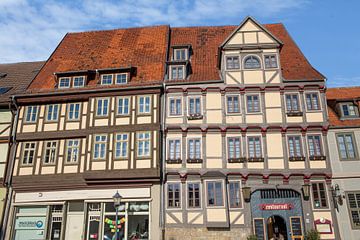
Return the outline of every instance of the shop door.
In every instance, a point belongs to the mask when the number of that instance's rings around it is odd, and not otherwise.
[[[73,202],[69,202],[66,222],[66,226],[65,239],[78,240],[82,240],[83,238],[84,215],[84,202],[82,201],[71,201]]]
[[[286,222],[284,218],[280,216],[276,215],[272,215],[274,216],[269,217],[267,221],[267,227],[268,239],[275,240],[288,240],[287,235],[287,231]]]

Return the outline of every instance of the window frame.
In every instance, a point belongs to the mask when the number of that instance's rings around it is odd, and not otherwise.
[[[241,60],[239,55],[226,55],[225,58],[225,69],[228,70],[232,71],[239,70],[240,70],[241,66],[240,67],[241,63],[240,65]],[[232,58],[230,59],[232,59],[232,63],[233,67],[229,67],[228,63],[228,59]],[[234,58],[237,58],[238,60],[238,65],[236,68],[234,62]]]
[[[357,106],[352,102],[341,102],[343,103],[339,103],[339,105],[341,113],[341,118],[348,119],[352,119],[356,118],[355,119],[360,117],[359,112],[359,107]],[[350,105],[354,107],[354,109],[355,115],[351,115],[345,116],[343,108],[344,105],[348,106],[348,109]]]
[[[166,184],[166,207],[167,209],[180,210],[182,209],[182,183],[177,181],[168,181]],[[169,185],[175,185],[175,184],[179,186],[179,206],[177,207],[175,207],[176,198],[175,197],[175,192],[173,193],[173,197],[174,199],[172,200],[174,204],[174,206],[169,206],[169,200],[170,202],[169,195]]]
[[[241,96],[238,94],[228,94],[230,95],[226,95],[226,114],[229,115],[237,115],[241,114],[241,98],[240,100]],[[229,109],[229,98],[235,99],[233,98],[236,97],[237,97],[238,101],[238,111],[234,111],[230,112]],[[232,105],[233,109],[235,105],[234,103],[234,100],[232,100]]]
[[[30,106],[26,106],[24,110],[25,110],[24,123],[36,123],[38,119],[39,108],[40,108],[39,106],[31,105]],[[28,120],[27,118],[29,114],[29,108],[31,107],[30,119]],[[35,115],[34,120],[32,120],[33,116],[34,115]],[[35,114],[34,113],[34,109],[36,109]]]
[[[116,85],[120,85],[127,84],[128,82],[128,73],[118,73],[114,74],[114,76],[115,80],[114,78],[113,81],[115,84]],[[118,80],[118,76],[125,76],[125,82],[120,82],[119,84]]]
[[[360,191],[345,191],[346,200],[347,210],[348,208],[349,219],[351,223],[351,226],[353,230],[357,230],[360,229],[360,222],[358,226],[355,225],[352,216],[352,211],[357,211],[360,219],[360,206],[357,201],[356,199],[356,195],[355,198],[356,204],[359,205],[357,208],[351,208],[350,205],[349,194],[355,194],[353,195],[360,194]]]
[[[243,69],[246,70],[257,70],[262,69],[262,66],[261,59],[258,55],[252,54],[248,55],[246,55],[243,60],[242,63],[243,61]],[[251,58],[252,58],[253,58],[258,60],[259,66],[260,67],[252,67],[250,68],[246,66],[246,61]]]
[[[187,61],[189,57],[188,56],[188,49],[186,48],[174,48],[173,51],[173,61]],[[177,52],[179,52],[180,51],[184,51],[184,54],[185,58],[183,59],[177,59]]]
[[[234,159],[241,158],[243,157],[242,142],[242,137],[240,136],[227,136],[226,139],[226,147],[227,159]],[[239,139],[239,157],[231,157],[230,154],[230,145],[229,140],[231,140],[232,139]],[[236,156],[236,148],[235,150],[236,145],[234,145],[234,152]]]
[[[60,89],[64,89],[71,88],[71,84],[72,86],[71,81],[72,83],[71,77],[59,77],[58,84],[58,88]],[[62,79],[63,81],[64,79],[68,79],[69,82],[68,85],[64,86],[61,86]]]
[[[101,79],[100,84],[105,86],[112,85],[113,85],[114,81],[114,74],[101,74],[101,78],[100,76]],[[104,85],[104,77],[106,76],[111,76],[111,83],[105,83]]]
[[[359,161],[358,147],[356,141],[355,134],[352,132],[339,132],[335,134],[336,139],[337,147],[338,154],[340,161]],[[342,135],[343,136],[349,135],[351,136],[354,152],[354,158],[342,158],[340,149],[339,145],[339,141],[338,137]],[[348,157],[348,148],[346,143],[345,142],[345,148],[346,154]]]
[[[56,165],[57,162],[58,152],[59,147],[58,149],[59,142],[56,140],[51,140],[47,141],[44,141],[43,146],[43,156],[42,161],[43,159],[43,165]],[[48,149],[49,150],[51,151],[53,148],[55,151],[54,162],[50,162],[50,161],[47,163],[45,162],[47,155],[46,153]],[[56,144],[54,148],[53,146],[48,147],[47,144],[50,143],[54,143]],[[50,159],[50,154],[49,156],[49,161]]]
[[[224,180],[222,179],[213,179],[211,180],[205,180],[205,186],[206,192],[205,190],[206,202],[206,207],[209,208],[222,208],[225,206],[225,202],[226,198],[224,188]],[[219,182],[221,183],[222,197],[222,203],[221,205],[217,205],[215,202],[217,202],[216,199],[216,191],[214,191],[214,201],[214,205],[209,205],[209,192],[208,183],[214,183],[214,190],[216,190],[216,188],[215,183],[219,183]]]
[[[229,180],[227,185],[228,189],[228,201],[229,201],[228,203],[229,209],[243,209],[243,203],[242,188],[242,184],[240,180]],[[231,203],[231,199],[230,184],[234,184],[232,183],[238,183],[239,185],[239,196],[240,206],[236,207],[232,206]]]
[[[182,80],[186,79],[185,66],[186,65],[182,65],[178,64],[176,65],[170,65],[169,68],[169,80]],[[180,68],[182,68],[182,76],[183,74],[182,78],[177,77],[179,76],[179,72],[178,69]],[[176,68],[177,69],[176,72],[176,78],[174,78],[172,72],[173,74],[173,68]]]
[[[137,96],[137,113],[140,115],[147,115],[151,114],[152,110],[152,99],[151,95],[140,95],[142,96]],[[149,98],[149,111],[144,111],[146,110],[146,99]],[[141,106],[140,99],[143,98],[144,98],[143,108],[144,110],[142,113],[141,111]]]
[[[186,205],[187,209],[192,210],[198,209],[202,209],[202,186],[200,181],[188,181],[190,182],[186,182]],[[190,196],[189,188],[189,184],[198,184],[199,186],[199,206],[190,206],[189,203],[190,199],[189,194]],[[194,196],[193,203],[196,199]],[[194,190],[193,192],[195,193]]]
[[[92,140],[93,138],[93,142],[92,159],[95,160],[105,160],[107,159],[108,143],[108,135],[106,134],[94,134]],[[97,158],[95,155],[96,151],[95,153],[96,145],[99,144],[99,154]],[[103,144],[104,146],[104,156],[101,156],[101,150]],[[105,140],[101,140],[101,138],[98,142],[96,139],[98,137],[105,137]]]
[[[324,156],[324,145],[323,140],[321,134],[316,134],[316,133],[314,134],[307,134],[306,137],[307,145],[307,149],[309,157],[309,158],[313,157]],[[319,137],[320,147],[320,155],[311,155],[310,150],[309,137],[317,137],[317,136]],[[315,148],[314,149],[315,151]]]
[[[81,106],[82,104],[78,102],[76,103],[68,103],[67,106],[67,120],[70,121],[79,121],[81,117]],[[74,118],[70,118],[70,106],[73,105],[74,105],[74,109],[73,113],[74,117],[75,117],[76,109],[76,105],[79,105],[78,116],[78,118]]]
[[[286,136],[287,146],[287,153],[289,158],[292,157],[303,157],[305,156],[304,152],[304,148],[303,139],[301,135],[288,135]],[[300,138],[300,152],[301,156],[291,156],[290,151],[290,144],[289,139],[291,138],[295,138],[298,137]],[[294,152],[295,154],[295,151]]]
[[[307,92],[304,94],[305,100],[306,110],[309,112],[317,112],[322,110],[321,101],[319,92]],[[313,103],[313,99],[311,96],[311,107],[310,109],[307,101],[307,96],[310,95],[314,95],[312,94],[316,94],[318,102],[318,109],[314,109]]]
[[[187,144],[187,149],[186,153],[187,159],[192,160],[202,160],[203,155],[202,148],[203,144],[202,143],[202,138],[200,137],[189,137],[188,139],[187,137],[186,146]],[[199,150],[200,148],[200,156],[198,159],[196,156],[197,154],[196,149],[196,145],[194,145],[194,158],[191,158],[190,155],[190,141],[196,141],[198,140],[200,144]]]
[[[329,203],[329,199],[327,185],[325,182],[316,181],[314,182],[310,182],[310,186],[312,205],[313,209],[329,209],[330,204]],[[315,206],[315,200],[313,188],[313,184],[316,184],[319,196],[320,204],[321,205],[322,205],[321,200],[319,184],[323,184],[325,193],[325,196],[326,206],[322,206],[318,207]]]
[[[128,158],[129,154],[129,142],[130,134],[125,132],[119,132],[114,134],[114,159],[124,159]],[[117,143],[120,143],[120,146],[121,156],[117,156]],[[121,140],[118,140],[117,137],[119,135],[127,135],[127,140],[123,140],[123,138],[123,136]],[[124,143],[126,143],[126,156],[123,156],[122,153]]]
[[[182,138],[170,138],[168,139],[167,140],[167,160],[173,160],[171,161],[177,160],[181,160],[182,158]],[[175,146],[174,153],[174,158],[171,158],[170,153],[171,155],[171,152],[170,141],[180,141],[179,158],[176,158],[176,145],[173,146]]]
[[[85,82],[86,78],[85,76],[75,76],[73,77],[72,78],[72,87],[75,88],[80,88],[85,86]],[[75,85],[75,78],[82,78],[83,82],[82,80],[82,85],[76,86]]]
[[[286,94],[285,95],[285,103],[286,111],[287,113],[291,113],[296,112],[294,113],[302,112],[302,108],[300,100],[300,97],[298,93],[288,93]],[[293,105],[293,100],[292,96],[296,96],[298,106],[298,110],[294,110],[292,109],[294,104]],[[288,96],[291,96],[291,109],[288,108],[287,99]]]
[[[168,98],[168,117],[179,117],[183,116],[183,100],[181,96],[173,96]],[[171,101],[174,100],[175,106],[175,110],[177,106],[175,105],[177,104],[176,101],[179,100],[180,100],[180,113],[178,114],[172,114],[171,107]]]
[[[203,111],[202,107],[203,103],[202,100],[202,96],[196,95],[190,95],[189,97],[188,95],[187,104],[187,114],[188,116],[195,115],[203,116]],[[193,99],[197,99],[197,97],[200,101],[200,108],[199,113],[196,113],[196,110],[194,113],[190,113],[190,100]],[[194,103],[195,111],[196,109],[196,100]]]
[[[246,113],[249,114],[261,114],[262,112],[261,98],[260,94],[256,94],[256,93],[254,94],[249,94],[245,95],[246,99]],[[249,104],[248,106],[249,102],[248,97],[253,97],[256,96],[258,97],[258,104],[259,108],[258,111],[249,111]],[[252,109],[254,105],[255,104],[252,104]],[[252,101],[254,101],[253,99]]]
[[[151,158],[152,156],[152,132],[150,131],[143,131],[139,132],[136,132],[136,157],[141,158]],[[143,151],[142,149],[143,154],[139,155],[139,147],[140,143],[139,136],[141,134],[145,134],[147,133],[149,134],[149,138],[148,139],[146,138],[140,140],[145,143],[143,146]],[[149,151],[147,155],[144,154],[145,152],[145,148],[147,140],[149,143]]]
[[[264,153],[263,148],[262,137],[260,136],[247,136],[246,139],[247,143],[246,141],[247,149],[247,154],[248,158],[264,158]],[[256,156],[256,145],[254,145],[254,154],[255,154],[254,156],[250,156],[250,138],[259,138],[260,146],[260,154],[261,154],[260,156]]]
[[[36,161],[37,155],[37,142],[33,142],[35,141],[31,142],[23,142],[22,145],[21,163],[21,166],[33,166],[35,161]],[[29,157],[30,151],[33,151],[33,154],[31,163],[29,163]],[[24,160],[26,154],[27,158],[27,160],[25,164]],[[26,144],[29,144],[29,146],[27,149]],[[26,153],[25,155],[25,151],[28,151],[27,155]],[[31,145],[34,144],[34,145],[32,148]]]
[[[79,162],[80,157],[81,153],[81,146],[82,142],[81,139],[75,138],[77,139],[67,139],[65,142],[65,164],[69,165],[74,164],[78,164]],[[78,144],[75,148],[74,145],[70,146],[72,150],[71,153],[71,158],[73,155],[73,149],[78,148],[77,153],[76,160],[74,161],[68,161],[69,154],[68,152],[69,146],[69,142],[71,141],[75,142],[76,140],[78,143]]]
[[[264,57],[264,63],[265,69],[277,69],[279,67],[277,54],[265,54]],[[275,61],[275,64],[276,66],[267,66],[266,59],[266,58],[270,58],[270,65],[271,65],[272,61],[271,63],[271,57],[274,57]]]
[[[118,96],[116,99],[116,116],[129,116],[131,111],[131,97],[129,96]],[[124,103],[126,99],[128,100],[127,113],[120,113],[119,114],[120,105],[119,101],[122,99],[123,101],[123,106],[124,104]],[[123,111],[124,112],[125,107],[124,106],[122,107]]]
[[[59,119],[59,112],[61,112],[61,105],[59,104],[47,104],[46,106],[45,117],[44,117],[46,122],[57,122]],[[50,119],[48,119],[49,115],[49,111],[50,109],[48,108],[52,107],[51,117],[53,117]],[[54,116],[54,111],[55,107],[57,107],[56,118],[53,118]]]
[[[103,98],[96,98],[95,100],[96,106],[95,111],[96,109],[95,116],[98,117],[108,117],[110,109],[109,110],[110,106],[110,98],[106,98],[107,97]],[[104,112],[104,100],[107,100],[107,110],[106,114],[102,113]],[[98,101],[102,101],[101,108],[101,114],[98,113],[99,107]]]

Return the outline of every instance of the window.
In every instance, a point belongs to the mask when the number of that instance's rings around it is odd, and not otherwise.
[[[287,95],[286,96],[286,103],[287,111],[290,112],[299,112],[300,110],[299,106],[299,102],[298,95],[296,94],[289,94]]]
[[[353,160],[357,157],[354,137],[352,133],[343,133],[341,134],[337,134],[337,139],[339,152],[340,154],[340,158],[344,160]]]
[[[32,142],[33,143],[24,143],[23,155],[22,159],[22,163],[25,165],[29,165],[33,164],[34,159],[35,155],[35,153],[36,143]]]
[[[351,103],[347,103],[345,104],[341,104],[342,116],[345,117],[359,117],[358,108],[355,104]]]
[[[320,110],[319,100],[318,95],[317,93],[309,93],[311,94],[306,94],[306,99],[307,109],[310,110]]]
[[[140,157],[150,156],[150,132],[143,132],[137,134],[137,155]]]
[[[181,140],[179,139],[175,139],[173,140],[169,140],[168,143],[169,150],[168,151],[168,159],[173,160],[181,159]]]
[[[261,142],[260,137],[248,137],[248,150],[249,158],[260,158],[262,157]]]
[[[30,106],[26,107],[26,117],[25,122],[36,122],[37,118],[38,107],[36,106]]]
[[[348,203],[348,206],[350,214],[350,220],[352,223],[353,228],[360,228],[360,192],[348,192],[346,195]]]
[[[183,60],[187,60],[187,55],[186,57],[187,50],[185,49],[174,49],[174,57],[173,55],[174,60],[180,61]]]
[[[184,76],[184,66],[172,66],[170,67],[171,71],[171,79],[182,79],[186,78]]]
[[[245,58],[244,63],[244,68],[247,69],[257,69],[261,67],[259,58],[255,56],[249,56]]]
[[[127,75],[126,73],[122,73],[120,74],[116,74],[116,84],[126,84],[127,82]]]
[[[190,98],[189,99],[189,114],[192,115],[201,115],[201,98],[199,97],[192,97]]]
[[[171,208],[181,208],[180,190],[180,183],[168,183],[168,188],[167,186],[168,192],[168,207]]]
[[[80,116],[80,103],[70,103],[68,106],[68,120],[78,120]]]
[[[101,85],[111,85],[113,82],[113,75],[111,74],[104,74],[106,75],[101,75]]]
[[[207,200],[208,206],[223,206],[223,197],[222,182],[220,181],[209,181],[205,184],[207,184]]]
[[[109,99],[97,99],[97,109],[96,116],[106,116],[108,115],[108,111]]]
[[[75,88],[79,87],[83,87],[85,82],[85,77],[83,76],[77,76],[79,77],[74,77],[73,80],[73,87]]]
[[[128,115],[129,113],[129,108],[130,98],[126,97],[119,97],[118,99],[118,103],[117,114],[120,115]]]
[[[200,206],[200,184],[198,183],[189,183],[187,184],[188,188],[188,207],[191,208],[199,208]]]
[[[58,119],[58,115],[59,105],[57,104],[55,105],[47,105],[47,115],[46,120],[49,121],[57,121]]]
[[[301,137],[299,136],[289,136],[288,139],[289,157],[301,157],[303,156],[302,152]]]
[[[178,116],[182,114],[181,98],[170,98],[169,111],[169,115],[172,116]]]
[[[240,182],[236,181],[230,181],[229,184],[229,196],[230,208],[240,208],[241,206],[241,195]]]
[[[201,159],[201,140],[199,139],[188,139],[188,158],[191,159]]]
[[[74,163],[78,162],[79,154],[79,149],[80,141],[78,140],[67,140],[66,161],[68,163]]]
[[[266,55],[265,58],[265,68],[277,68],[277,64],[276,55]]]
[[[116,134],[115,141],[115,158],[123,158],[127,157],[128,153],[127,154],[128,148],[128,134]]]
[[[226,69],[230,70],[234,69],[238,69],[240,68],[239,57],[237,56],[227,56],[226,59]]]
[[[308,138],[308,143],[309,153],[310,157],[318,156],[322,156],[321,139],[320,135],[309,135]]]
[[[70,78],[68,77],[62,77],[64,78],[60,78],[59,81],[59,88],[70,88]]]
[[[55,141],[47,141],[49,142],[45,142],[45,147],[44,164],[54,164],[56,160],[57,148],[57,142]]]
[[[233,159],[240,158],[241,156],[240,138],[238,137],[229,137],[228,140],[228,157],[229,159]]]
[[[227,112],[230,113],[240,113],[239,100],[239,96],[237,95],[233,96],[227,96]]]
[[[106,155],[107,135],[95,135],[94,146],[94,159],[105,159]]]
[[[326,192],[326,188],[324,183],[320,182],[321,183],[313,183],[311,184],[312,188],[312,192],[314,208],[318,209],[319,208],[327,208],[328,204],[327,206]]]
[[[247,112],[250,113],[255,113],[260,112],[260,108],[259,95],[251,95],[247,96]]]
[[[150,101],[150,96],[141,96],[143,97],[139,97],[139,113],[150,113],[150,105],[151,99]]]

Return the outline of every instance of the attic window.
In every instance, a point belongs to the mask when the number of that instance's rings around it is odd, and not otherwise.
[[[188,60],[187,51],[187,49],[183,48],[179,48],[181,49],[174,49],[173,58],[176,61],[183,61]]]
[[[244,61],[244,68],[247,69],[257,69],[261,67],[259,58],[253,55],[246,57]]]
[[[68,77],[62,77],[64,78],[60,78],[59,81],[59,88],[70,88],[70,78]]]
[[[85,76],[76,76],[74,77],[63,77],[59,78],[59,81],[58,88],[71,88],[69,87],[77,88],[84,87],[85,85]]]
[[[342,117],[349,118],[355,117],[359,117],[359,112],[358,107],[353,103],[350,102],[346,103],[341,103],[341,109]]]
[[[185,79],[185,66],[183,65],[171,65],[170,68],[170,79],[174,80],[179,79],[177,80]]]
[[[0,94],[4,94],[10,90],[12,88],[10,87],[1,87],[0,90]]]
[[[116,73],[114,74],[105,74],[101,75],[101,85],[108,85],[117,84],[115,85],[122,84],[126,84],[128,81],[128,73]]]

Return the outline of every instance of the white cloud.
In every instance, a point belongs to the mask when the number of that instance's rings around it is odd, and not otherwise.
[[[336,87],[353,86],[360,86],[360,76],[344,77],[346,76],[337,76],[332,79],[329,79],[327,83],[328,87]]]
[[[285,11],[303,7],[309,0],[225,0],[221,1],[215,0],[139,0],[135,1],[129,0],[105,0],[101,1],[85,0],[60,1],[50,0],[0,0],[0,62],[30,61],[47,59],[66,32],[81,31],[92,29],[103,29],[160,24],[169,24],[173,26],[200,25],[214,24],[219,25],[232,23],[237,24],[247,15],[260,15],[264,17],[274,16]]]

